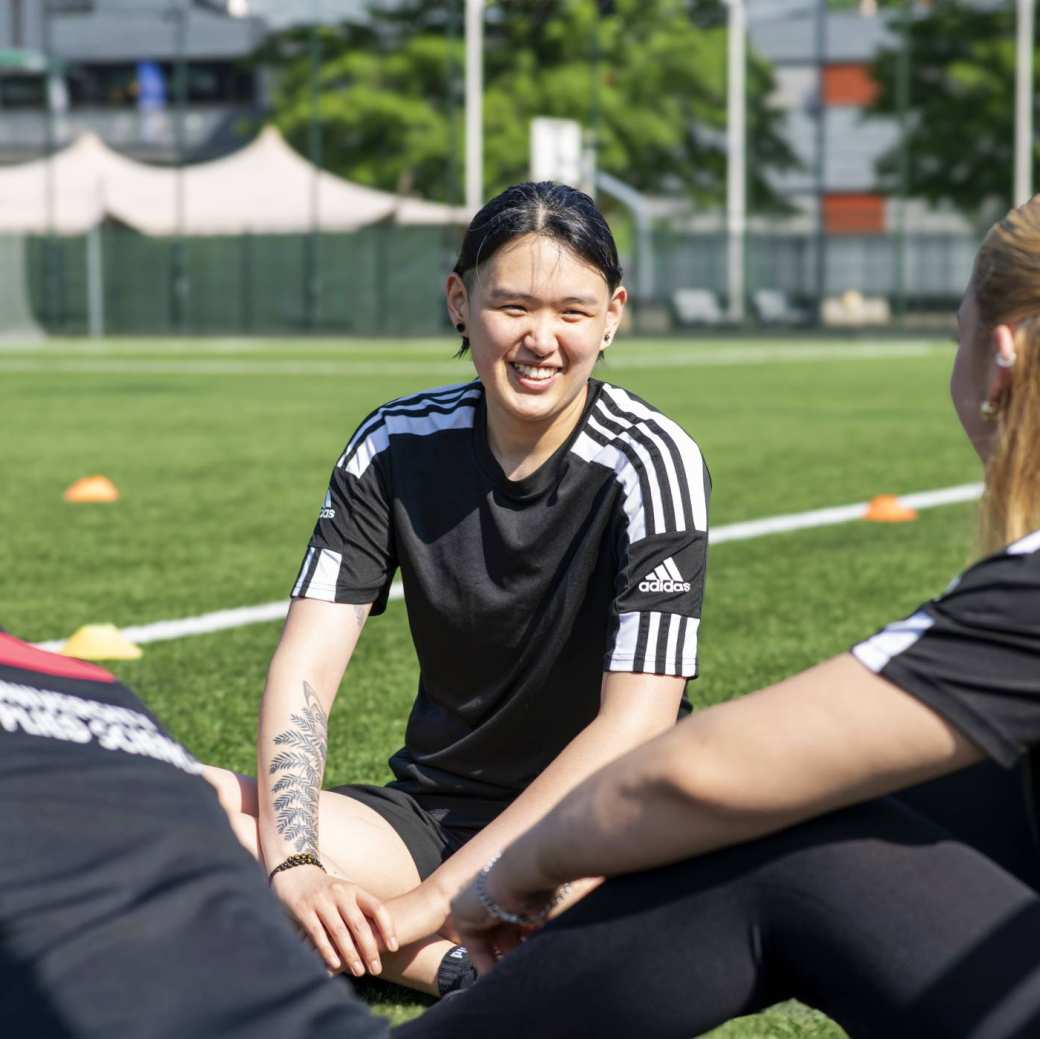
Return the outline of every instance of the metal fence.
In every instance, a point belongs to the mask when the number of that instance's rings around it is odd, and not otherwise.
[[[146,237],[123,228],[102,228],[92,262],[88,238],[30,238],[27,251],[29,303],[37,322],[50,334],[81,334],[100,325],[106,334],[187,334],[200,335],[330,333],[374,335],[423,335],[447,330],[442,291],[445,273],[453,265],[459,230],[439,227],[395,227],[374,225],[349,234],[248,235],[170,239]],[[91,303],[91,262],[100,263],[100,272],[94,272],[95,300]],[[102,320],[90,312],[100,307]]]
[[[460,228],[375,225],[347,234],[246,235],[175,240],[147,237],[121,227],[106,226],[86,237],[29,237],[18,254],[25,256],[28,311],[44,331],[60,335],[102,331],[108,334],[289,335],[310,333],[406,336],[449,332],[442,295],[444,277],[453,264],[461,236]],[[970,234],[908,234],[903,245],[891,236],[830,236],[825,243],[825,296],[839,296],[849,290],[887,302],[892,327],[944,325],[967,280],[977,242]],[[681,291],[696,288],[718,299],[722,312],[726,302],[726,237],[722,234],[657,230],[651,238],[652,296],[634,299],[635,329],[650,332],[681,330],[686,323],[675,301]],[[812,235],[755,233],[748,236],[746,250],[749,324],[763,323],[754,305],[755,294],[765,288],[784,294],[804,316],[804,325],[819,325],[822,301],[816,288],[816,238]],[[634,273],[635,258],[625,265]]]
[[[851,289],[868,296],[883,297],[894,305],[902,299],[912,312],[948,306],[959,298],[967,282],[979,240],[971,234],[914,232],[906,235],[903,245],[897,235],[829,235],[824,241],[824,295],[838,295]],[[747,291],[751,294],[760,289],[780,290],[802,304],[818,305],[820,295],[816,283],[816,252],[819,240],[813,234],[749,233],[746,242]],[[659,230],[653,238],[655,296],[667,300],[678,290],[691,287],[706,288],[725,298],[727,237],[722,233],[693,235]]]

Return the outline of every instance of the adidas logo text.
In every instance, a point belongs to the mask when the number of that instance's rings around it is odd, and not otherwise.
[[[319,519],[330,519],[335,518],[335,510],[332,506],[331,491],[327,491],[323,502],[323,506],[319,513]]]
[[[688,582],[676,582],[669,580],[662,581],[655,578],[649,580],[645,580],[639,584],[639,590],[646,592],[658,592],[663,591],[668,592],[689,591],[691,586]]]
[[[645,592],[689,592],[691,587],[689,582],[684,581],[673,559],[669,557],[647,575],[639,585],[639,590]]]

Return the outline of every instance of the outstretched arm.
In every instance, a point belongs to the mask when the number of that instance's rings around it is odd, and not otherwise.
[[[370,610],[370,605],[337,604],[316,600],[294,600],[279,645],[272,660],[261,706],[257,758],[258,832],[263,863],[270,872],[302,855],[321,862],[318,803],[325,768],[328,717],[343,675]],[[382,903],[357,886],[327,874],[318,865],[294,865],[273,875],[271,884],[332,970],[347,968],[359,975],[369,969],[379,973],[378,933],[388,948],[396,946],[390,917]]]
[[[451,897],[494,855],[540,819],[580,782],[610,761],[674,725],[685,679],[647,674],[608,673],[603,676],[600,709],[595,719],[580,732],[506,810],[443,864],[413,892],[388,903],[403,944],[436,931],[446,924]]]
[[[560,883],[584,876],[620,874],[663,865],[771,833],[803,820],[965,767],[983,757],[979,748],[933,710],[846,654],[756,693],[698,712],[670,731],[624,756],[577,787],[537,824],[508,847],[487,879],[487,891],[500,906],[516,911],[544,903]],[[456,926],[479,967],[486,970],[493,962],[491,944],[510,945],[512,937],[484,910],[471,884],[452,905]]]

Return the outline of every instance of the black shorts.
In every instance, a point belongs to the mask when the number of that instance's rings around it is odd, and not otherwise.
[[[332,792],[349,797],[371,808],[389,823],[408,848],[423,881],[506,807],[505,803],[483,801],[432,794],[414,794],[389,785],[349,784],[331,788]]]

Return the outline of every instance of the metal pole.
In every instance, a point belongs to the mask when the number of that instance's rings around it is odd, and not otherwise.
[[[310,231],[305,252],[305,324],[311,331],[318,326],[319,292],[320,198],[320,174],[322,159],[322,147],[319,105],[320,99],[321,39],[320,35],[321,17],[321,0],[312,0],[312,23],[309,35],[309,103],[308,152],[312,168],[310,183]]]
[[[898,196],[896,200],[896,245],[894,270],[895,282],[895,311],[897,322],[901,324],[905,316],[907,296],[906,277],[907,272],[906,255],[906,205],[909,192],[909,148],[908,119],[910,95],[910,73],[912,8],[913,0],[903,0],[900,19],[901,43],[897,68],[896,95],[900,135],[899,154],[899,175]]]
[[[45,213],[44,279],[46,296],[45,307],[48,323],[53,323],[57,310],[57,286],[55,258],[56,190],[54,164],[54,154],[56,149],[52,86],[50,78],[54,61],[53,50],[50,0],[44,0],[42,12],[42,49],[44,54],[46,83],[45,114],[45,156],[44,171]]]
[[[1033,193],[1032,172],[1034,150],[1033,133],[1033,62],[1035,23],[1035,0],[1017,0],[1016,39],[1015,146],[1013,204],[1017,206],[1029,200]]]
[[[727,282],[730,320],[740,324],[745,319],[745,260],[744,256],[746,217],[746,14],[743,0],[728,0],[727,147],[727,213],[728,259]]]
[[[483,78],[483,34],[484,0],[466,0],[466,15],[465,114],[466,131],[465,178],[465,202],[467,210],[472,214],[480,208],[483,200],[483,114],[482,110]]]
[[[172,257],[172,280],[171,309],[172,323],[175,329],[182,330],[186,319],[188,287],[184,252],[185,206],[184,177],[185,151],[185,123],[187,99],[187,71],[186,67],[188,0],[179,0],[173,7],[171,12],[176,22],[175,91],[176,114],[174,122],[175,132],[175,224]]]
[[[825,108],[824,85],[826,50],[826,27],[827,7],[826,0],[817,0],[815,11],[815,49],[817,72],[815,141],[816,237],[814,280],[817,309],[821,308],[826,290],[826,234],[824,200],[825,194]]]
[[[580,188],[595,199],[596,195],[596,177],[598,162],[598,145],[601,113],[600,98],[600,81],[602,62],[602,36],[601,27],[602,11],[604,0],[596,0],[595,11],[595,21],[592,38],[592,45],[588,125],[583,135]]]
[[[635,258],[634,303],[638,314],[639,304],[648,304],[653,300],[655,292],[650,209],[647,198],[630,185],[600,169],[596,176],[599,189],[621,202],[632,212],[636,232],[635,245]]]
[[[105,333],[103,254],[100,226],[96,223],[87,233],[86,249],[88,320],[88,330],[91,337],[100,339]]]

